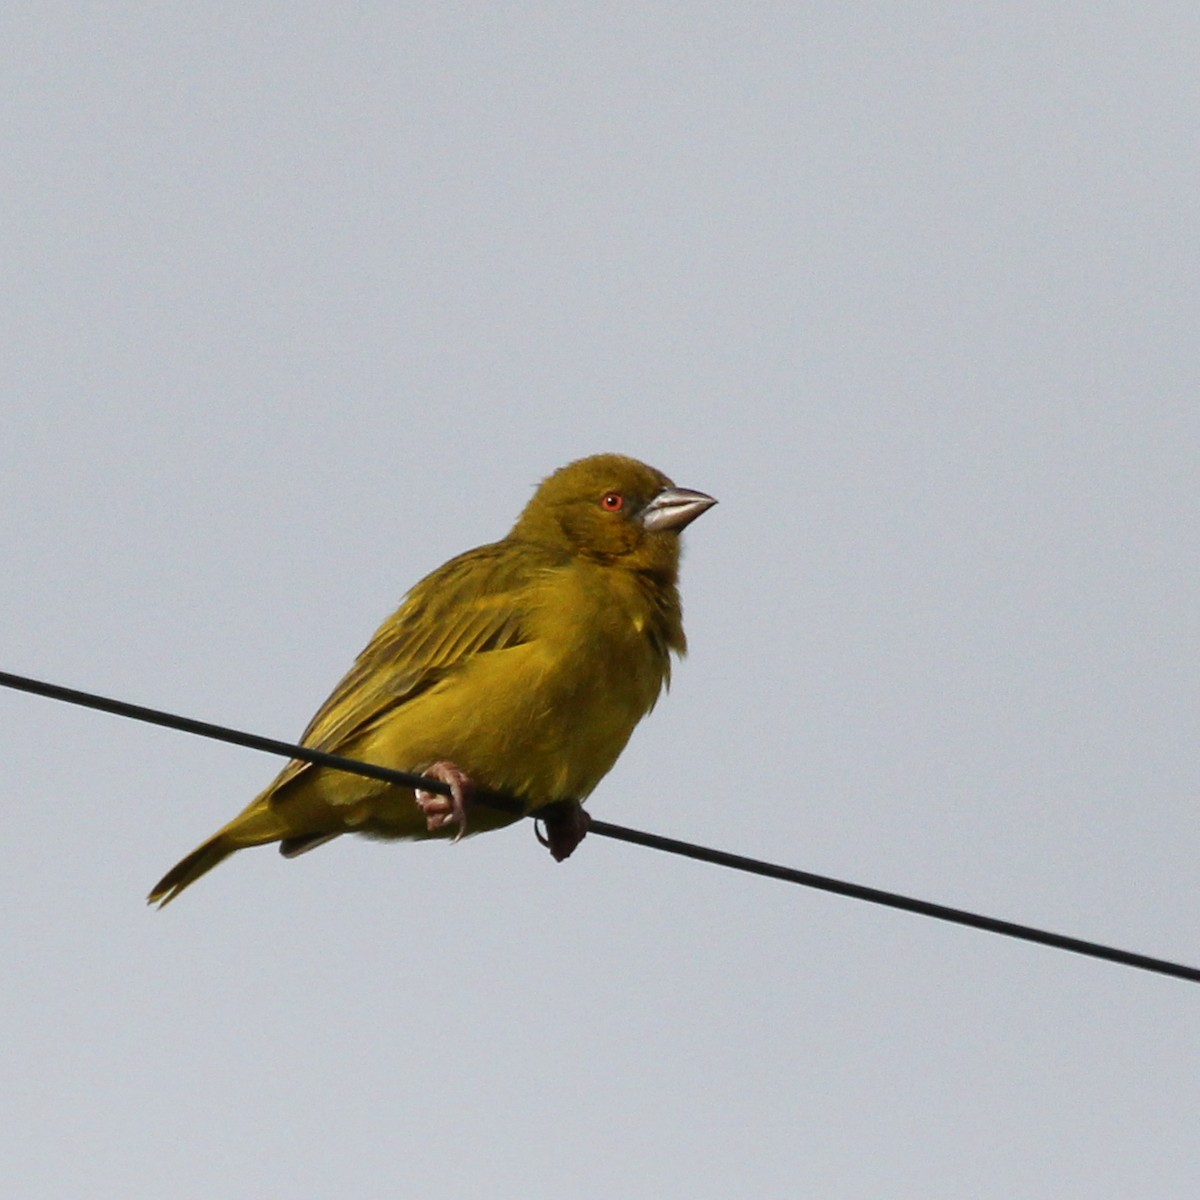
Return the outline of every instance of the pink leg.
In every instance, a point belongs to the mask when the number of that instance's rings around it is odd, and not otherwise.
[[[590,816],[577,800],[555,802],[539,810],[536,819],[544,825],[545,834],[535,828],[539,842],[548,848],[556,861],[562,861],[569,857],[586,835],[591,822]]]
[[[447,784],[453,793],[449,797],[419,789],[415,792],[416,800],[426,819],[428,831],[432,833],[455,823],[460,827],[453,840],[457,841],[465,834],[467,812],[474,790],[474,784],[470,777],[452,762],[443,760],[434,763],[420,773]]]

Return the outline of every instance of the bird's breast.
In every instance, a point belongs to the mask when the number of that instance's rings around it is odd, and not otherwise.
[[[679,645],[663,634],[631,585],[595,572],[557,569],[547,571],[529,596],[523,624],[525,636],[519,644],[473,655],[438,684],[398,710],[380,735],[392,749],[385,755],[412,770],[442,758],[455,762],[485,788],[521,797],[533,808],[558,799],[585,798],[614,764],[639,720],[652,708],[669,674],[668,645]]]
[[[665,641],[652,627],[652,616],[633,585],[621,572],[577,569],[550,583],[537,611],[529,659],[531,697],[537,697],[537,730],[529,736],[545,749],[545,760],[557,762],[548,798],[585,797],[613,765],[639,720],[653,707],[670,673]]]

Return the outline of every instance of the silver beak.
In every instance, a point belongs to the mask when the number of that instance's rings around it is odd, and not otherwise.
[[[717,502],[714,498],[704,493],[690,489],[673,487],[665,489],[652,499],[638,515],[645,529],[652,532],[671,530],[680,531]]]

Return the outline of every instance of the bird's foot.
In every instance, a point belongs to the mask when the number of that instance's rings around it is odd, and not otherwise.
[[[544,826],[545,834],[535,825],[535,833],[540,843],[548,848],[555,860],[560,862],[569,857],[586,835],[591,823],[591,818],[578,800],[556,802],[546,806],[538,811],[536,820]]]
[[[447,784],[452,791],[449,797],[420,789],[415,790],[416,801],[426,819],[428,832],[433,833],[456,823],[459,828],[453,840],[457,841],[465,834],[467,813],[474,791],[474,783],[468,775],[452,762],[443,760],[433,763],[421,773]]]

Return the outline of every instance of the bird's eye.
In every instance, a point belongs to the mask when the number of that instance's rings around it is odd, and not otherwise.
[[[609,492],[602,497],[600,502],[602,508],[609,512],[618,512],[622,510],[625,504],[625,498],[621,493],[615,492]]]

